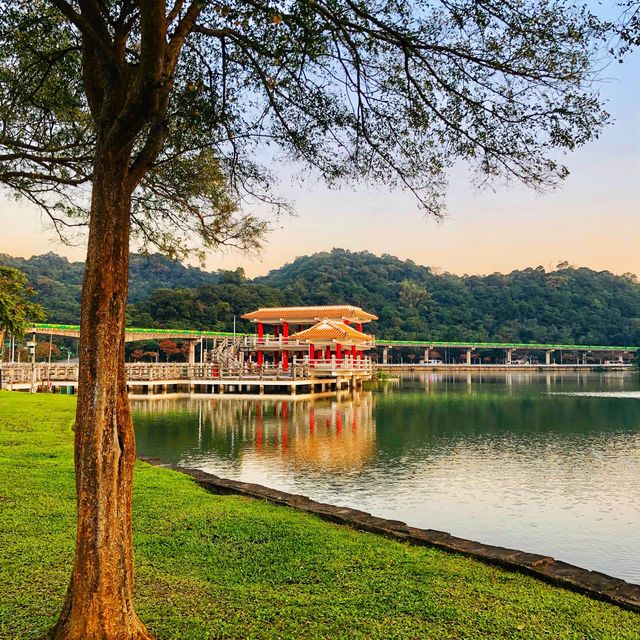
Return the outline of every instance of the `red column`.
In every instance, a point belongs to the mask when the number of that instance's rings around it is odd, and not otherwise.
[[[326,353],[325,358],[328,360],[332,359],[331,358],[331,353],[330,346],[327,346],[326,349]]]
[[[258,345],[262,344],[264,340],[264,327],[262,323],[258,323],[257,327],[258,337]],[[258,348],[257,357],[257,363],[260,367],[263,363],[263,352]]]
[[[355,359],[357,354],[356,346],[354,343],[351,348],[351,354],[354,359]]]
[[[341,344],[337,343],[336,346],[336,360],[339,361],[342,359],[342,348]],[[338,366],[340,366],[340,364],[338,361]]]
[[[315,358],[315,349],[313,344],[309,344],[309,362],[312,366]]]
[[[357,326],[357,330],[360,332],[362,332],[362,325],[360,322]]]
[[[288,323],[284,322],[282,326],[283,343],[288,343],[289,329]],[[282,357],[283,370],[288,370],[288,352],[283,350]]]
[[[350,320],[346,319],[344,320],[344,324],[349,325],[350,325]]]

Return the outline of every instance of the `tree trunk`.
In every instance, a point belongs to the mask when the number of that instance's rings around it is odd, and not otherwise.
[[[152,638],[135,613],[133,605],[132,484],[135,459],[135,440],[127,393],[124,360],[124,334],[128,279],[131,190],[128,182],[129,150],[116,153],[98,145],[94,166],[89,239],[82,294],[79,379],[75,432],[75,459],[77,502],[77,529],[75,557],[70,585],[60,619],[49,635],[55,640],[127,640]]]

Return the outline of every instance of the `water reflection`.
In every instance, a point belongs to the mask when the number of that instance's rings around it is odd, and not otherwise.
[[[358,507],[380,515],[402,519],[415,525],[443,529],[462,536],[554,555],[564,560],[640,582],[640,403],[636,398],[597,396],[601,392],[632,393],[639,390],[638,378],[627,373],[599,374],[522,373],[504,374],[471,374],[415,373],[374,390],[334,399],[287,401],[216,399],[198,400],[158,400],[137,402],[135,418],[140,451],[169,462],[198,467],[220,475],[256,482],[335,503]]]
[[[211,462],[211,454],[216,455],[232,468],[240,469],[250,460],[260,459],[273,460],[292,468],[300,467],[334,473],[358,469],[371,462],[375,455],[375,425],[372,408],[374,400],[372,392],[357,392],[334,399],[289,401],[285,400],[244,400],[240,399],[184,400],[167,399],[138,401],[134,404],[139,440],[143,440],[145,450],[152,448],[161,454],[162,459],[175,463],[195,465]],[[197,422],[197,432],[191,426]]]

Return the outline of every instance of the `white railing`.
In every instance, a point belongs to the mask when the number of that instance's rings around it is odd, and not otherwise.
[[[320,359],[309,360],[307,356],[304,361],[312,368],[319,369],[344,370],[354,370],[358,371],[363,370],[373,370],[373,363],[371,359],[366,357],[359,358],[350,356],[340,359],[335,358],[335,357]]]
[[[281,335],[277,337],[270,335],[266,335],[262,337],[254,336],[244,336],[240,345],[245,349],[251,350],[268,349],[284,349],[291,350],[308,351],[310,342],[307,340],[295,340]],[[366,349],[375,347],[375,339],[359,343],[359,348]],[[349,348],[345,346],[345,350]]]
[[[354,357],[348,354],[339,359],[334,355],[330,358],[317,358],[311,359],[306,354],[304,358],[290,357],[286,370],[282,364],[264,363],[259,366],[256,362],[244,361],[238,357],[230,358],[225,362],[199,364],[177,363],[126,363],[127,379],[132,382],[143,381],[182,380],[186,381],[225,378],[308,378],[319,374],[323,375],[356,372],[372,372],[373,363],[370,357]],[[56,363],[0,363],[0,378],[3,388],[10,388],[14,385],[23,385],[32,383],[38,385],[69,382],[75,383],[78,379],[79,369],[78,364]]]
[[[24,384],[33,382],[38,383],[53,381],[64,381],[75,382],[78,378],[78,365],[58,364],[37,364],[33,365],[30,363],[2,363],[0,366],[0,376],[3,387],[19,384]]]
[[[302,359],[293,357],[286,368],[282,364],[246,362],[237,361],[229,365],[217,363],[194,364],[182,363],[127,363],[125,366],[128,382],[182,381],[189,382],[223,379],[306,379],[321,375],[346,373],[373,372],[373,364],[370,358],[354,358],[350,356],[340,359],[335,358],[310,360],[308,356]],[[29,363],[21,363],[9,364],[0,364],[0,377],[3,388],[33,383],[37,386],[78,382],[79,365],[37,363],[33,365]]]

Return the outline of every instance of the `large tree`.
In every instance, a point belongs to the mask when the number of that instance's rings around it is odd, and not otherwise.
[[[284,159],[331,183],[368,179],[411,190],[428,213],[440,216],[447,169],[460,159],[472,164],[480,181],[511,178],[541,190],[554,185],[568,173],[557,150],[571,150],[595,137],[607,118],[590,83],[599,26],[586,10],[558,0],[412,0],[222,0],[0,0],[0,181],[14,193],[43,207],[61,233],[66,226],[88,224],[87,260],[82,293],[80,367],[75,442],[78,523],[75,560],[68,595],[53,638],[116,639],[151,637],[134,612],[132,598],[131,490],[135,449],[124,371],[124,333],[128,259],[131,236],[175,255],[228,242],[250,248],[265,227],[246,212],[257,206],[280,210],[287,205],[273,194],[273,177],[264,167],[279,149]]]

